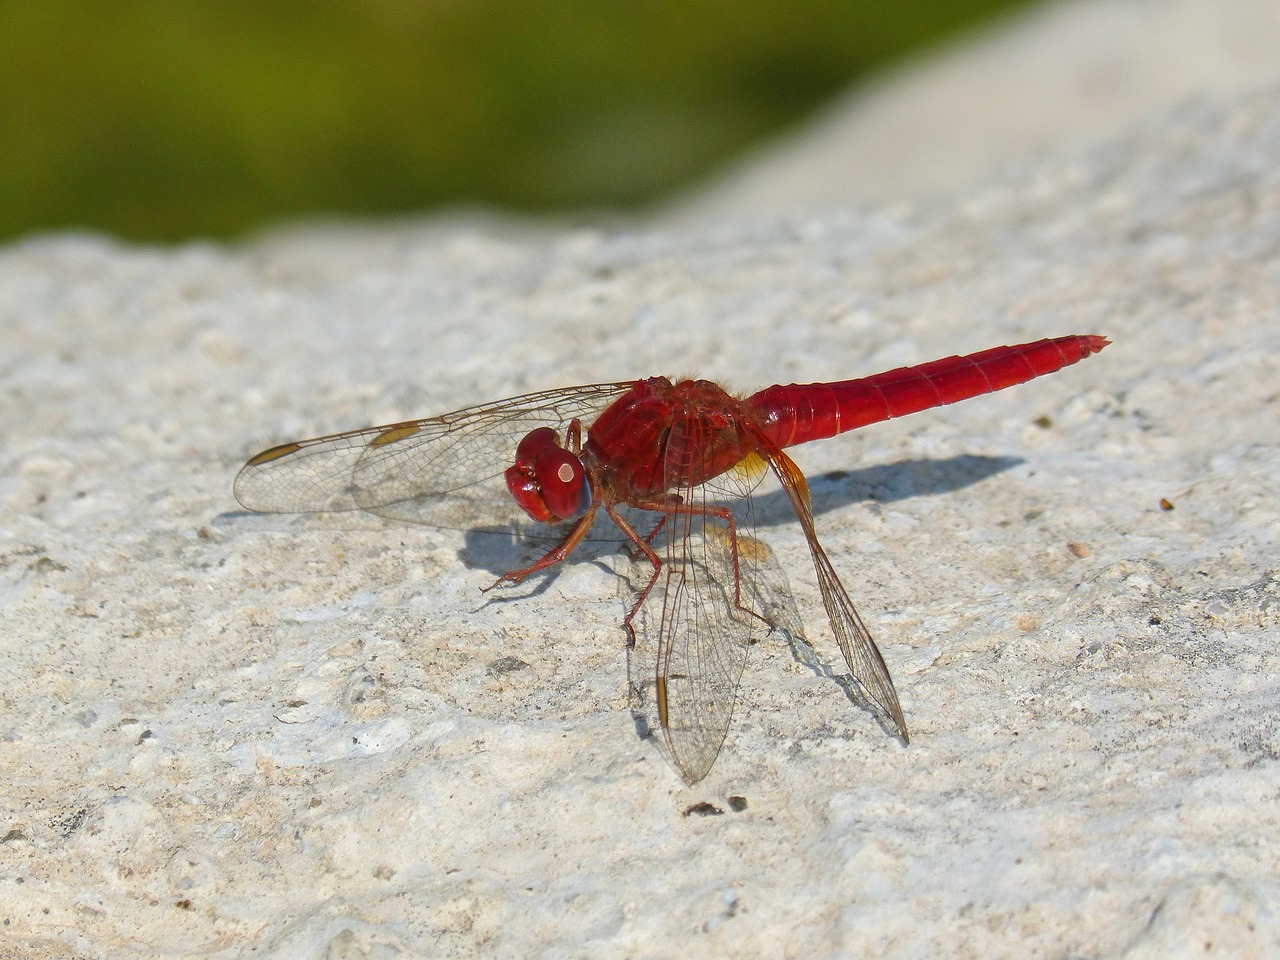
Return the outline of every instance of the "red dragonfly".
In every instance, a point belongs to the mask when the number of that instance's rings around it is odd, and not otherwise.
[[[783,449],[876,422],[1010,387],[1077,362],[1109,344],[1102,336],[1071,336],[997,348],[841,382],[769,387],[741,400],[711,381],[656,378],[542,391],[426,419],[378,426],[275,446],[249,459],[234,482],[239,503],[256,512],[295,512],[361,509],[389,518],[454,528],[511,527],[524,518],[562,527],[559,542],[535,562],[505,574],[493,585],[516,584],[565,560],[585,538],[602,509],[620,529],[650,573],[623,622],[633,659],[631,698],[642,727],[661,732],[663,749],[690,784],[706,776],[727,733],[747,650],[773,625],[760,609],[763,545],[752,538],[751,492],[767,469],[778,479],[808,541],[822,597],[838,647],[869,702],[907,742],[907,727],[888,668],[818,540],[807,481]]]

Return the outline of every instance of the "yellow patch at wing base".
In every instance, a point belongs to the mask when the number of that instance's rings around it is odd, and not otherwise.
[[[754,487],[761,479],[768,468],[767,461],[756,452],[751,452],[728,471],[738,480],[743,483],[749,488]]]

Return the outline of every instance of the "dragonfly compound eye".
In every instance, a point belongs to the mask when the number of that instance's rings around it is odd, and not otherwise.
[[[572,453],[561,446],[554,429],[542,427],[532,431],[523,438],[518,446],[514,465],[505,471],[508,489],[519,506],[536,521],[549,523],[580,518],[590,506],[591,492],[581,461]]]
[[[549,447],[559,447],[559,441],[555,431],[548,427],[539,427],[529,432],[520,442],[517,448],[515,460],[516,466],[531,470],[538,456]]]
[[[572,520],[582,516],[590,506],[591,493],[581,461],[573,453],[559,446],[549,446],[538,455],[534,466],[536,478],[540,488],[543,501],[552,514],[560,520]]]

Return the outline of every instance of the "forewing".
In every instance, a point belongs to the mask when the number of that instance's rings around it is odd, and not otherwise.
[[[809,545],[821,593],[837,643],[854,677],[870,697],[893,722],[905,742],[910,738],[893,682],[883,658],[834,570],[817,537],[807,482],[799,468],[783,451],[770,444],[762,443],[765,456],[780,481],[796,512]]]
[[[659,733],[664,750],[688,783],[698,782],[708,773],[725,739],[749,648],[769,631],[769,624],[752,610],[754,571],[762,545],[750,538],[750,502],[744,497],[749,487],[719,478],[716,489],[722,495],[712,499],[706,486],[675,486],[653,545],[663,563],[655,584],[634,617],[635,645],[631,651],[633,707],[650,732]],[[673,423],[668,449],[700,441],[698,420],[690,419]]]
[[[628,383],[610,383],[549,390],[464,409],[436,417],[362,429],[275,446],[248,460],[234,482],[234,494],[245,508],[261,512],[305,512],[361,509],[395,519],[461,530],[525,520],[505,486],[504,472],[512,463],[518,442],[532,429],[548,425],[562,435],[572,419],[581,420],[584,432],[604,408],[632,386]]]

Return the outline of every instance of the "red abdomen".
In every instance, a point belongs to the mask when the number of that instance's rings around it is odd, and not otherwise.
[[[1015,385],[1073,364],[1105,347],[1110,342],[1101,336],[1070,336],[1013,346],[1003,346],[964,356],[954,356],[915,366],[901,368],[865,378],[829,383],[771,386],[743,401],[771,438],[782,448],[829,437],[864,425],[955,402]]]

